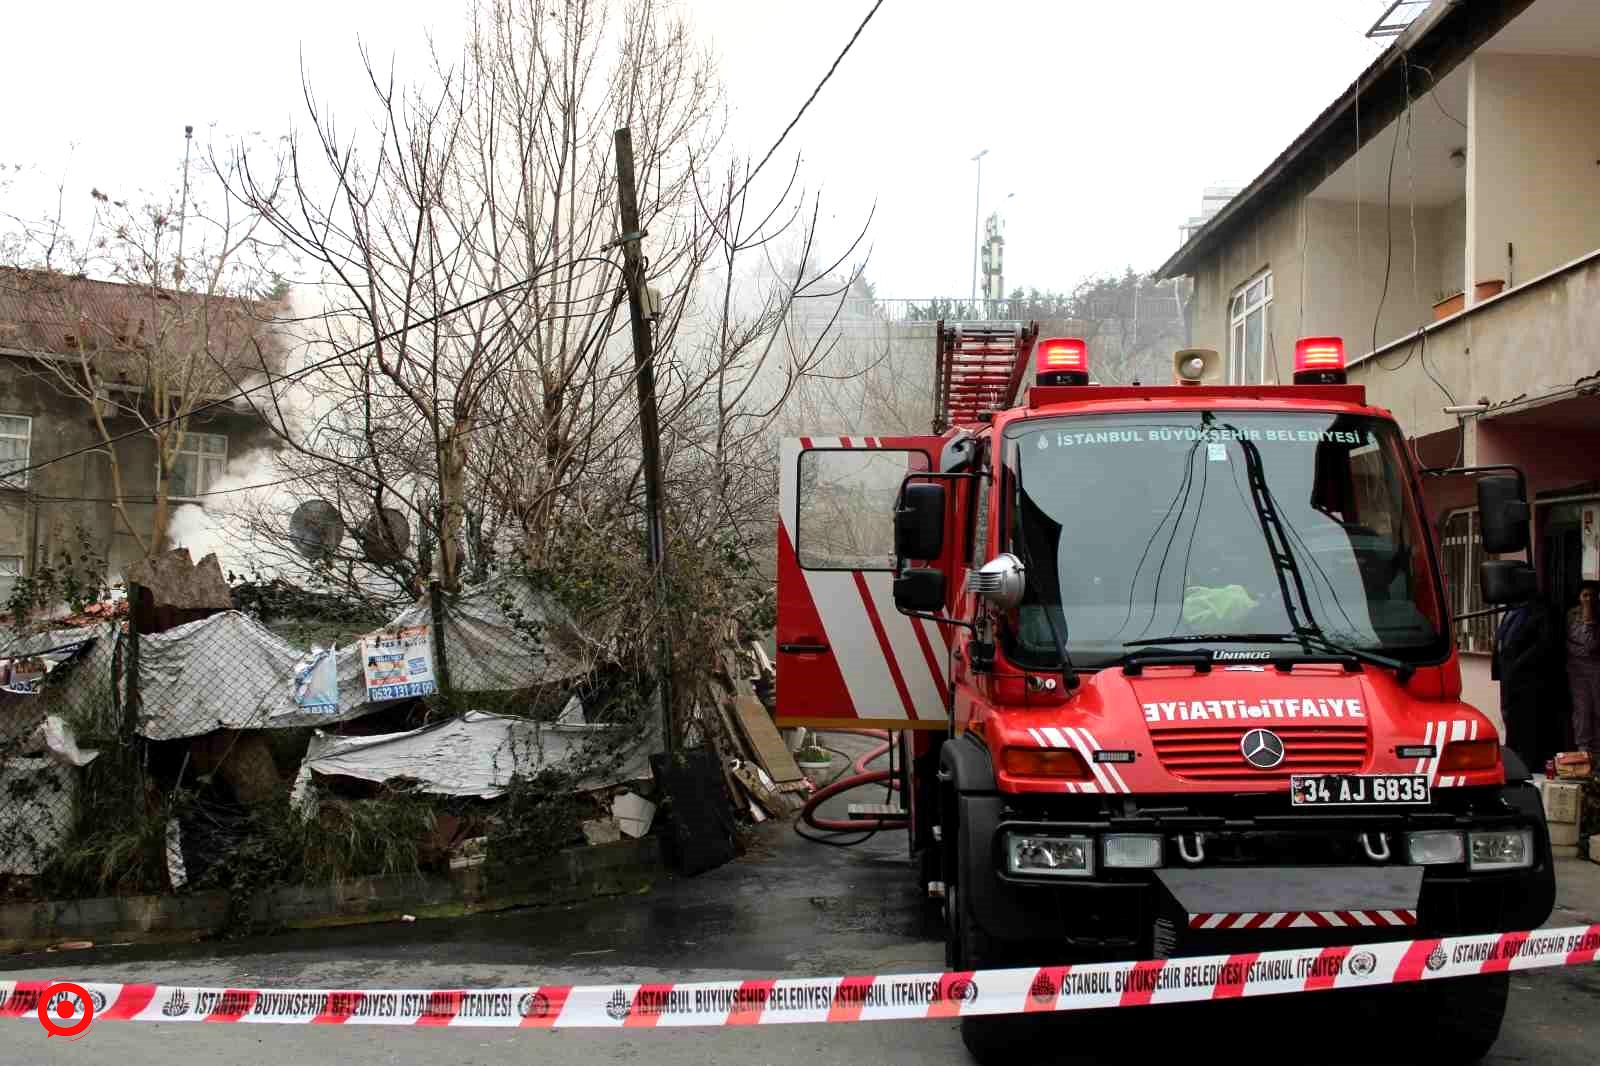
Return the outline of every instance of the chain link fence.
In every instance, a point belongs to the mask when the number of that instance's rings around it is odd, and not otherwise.
[[[450,595],[436,587],[381,626],[351,624],[307,648],[284,637],[297,627],[241,610],[174,610],[135,586],[120,617],[14,638],[0,648],[5,687],[0,692],[0,899],[65,898],[221,887],[249,890],[269,884],[447,868],[448,855],[466,839],[497,839],[524,857],[581,840],[580,823],[604,808],[592,793],[649,776],[648,756],[660,748],[659,728],[651,729],[649,685],[591,645],[532,581],[507,578]]]

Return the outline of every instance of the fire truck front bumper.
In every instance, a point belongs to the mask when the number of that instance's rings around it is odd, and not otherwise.
[[[1117,816],[1092,816],[1083,807],[1017,807],[1004,796],[963,796],[964,867],[956,873],[974,920],[992,937],[1050,954],[1052,944],[1076,958],[1160,957],[1357,943],[1538,928],[1554,907],[1555,881],[1550,844],[1538,795],[1531,787],[1512,786],[1456,797],[1452,808],[1388,814],[1279,814],[1270,803],[1211,815],[1178,801]]]

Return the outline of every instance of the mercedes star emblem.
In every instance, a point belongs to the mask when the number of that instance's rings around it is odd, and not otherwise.
[[[1285,754],[1284,745],[1280,737],[1267,729],[1252,729],[1241,738],[1240,747],[1246,761],[1253,767],[1264,770],[1275,768],[1283,761]]]

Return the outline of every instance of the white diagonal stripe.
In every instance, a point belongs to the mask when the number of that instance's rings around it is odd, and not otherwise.
[[[893,575],[887,572],[867,572],[862,575],[883,628],[890,653],[896,661],[910,697],[916,718],[920,720],[938,720],[946,716],[934,675],[913,627],[917,621],[900,613],[894,603],[892,587]]]
[[[1445,746],[1445,740],[1448,730],[1448,721],[1435,723],[1435,753],[1429,762],[1428,771],[1430,787],[1437,784],[1440,760]]]
[[[1108,793],[1113,793],[1117,790],[1109,783],[1100,765],[1095,762],[1092,750],[1080,734],[1079,730],[1071,728],[1064,728],[1063,732],[1068,736],[1090,769],[1100,789]]]
[[[1041,730],[1049,739],[1052,746],[1059,748],[1068,748],[1071,744],[1063,735],[1061,730],[1055,727],[1045,727]]]
[[[1428,745],[1432,743],[1433,724],[1430,720],[1427,724],[1423,741],[1424,746]],[[1428,756],[1422,756],[1418,758],[1417,763],[1413,772],[1419,774],[1424,772]]]

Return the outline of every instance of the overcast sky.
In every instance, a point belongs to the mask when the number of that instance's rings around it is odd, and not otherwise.
[[[1063,290],[1091,272],[1155,268],[1176,247],[1178,224],[1197,211],[1203,186],[1251,179],[1383,48],[1362,33],[1388,4],[1383,0],[912,0],[887,0],[772,166],[802,154],[808,187],[819,188],[839,240],[877,203],[868,276],[883,296],[965,295],[971,281],[976,152],[987,147],[981,178],[984,213],[1000,207],[1006,222],[1006,284]],[[181,160],[186,122],[225,138],[251,130],[269,134],[306,123],[298,73],[302,48],[320,93],[335,104],[360,99],[357,34],[404,73],[418,69],[425,32],[447,43],[460,40],[463,0],[287,0],[248,6],[173,0],[145,4],[66,1],[13,6],[6,14],[8,103],[0,115],[0,162],[32,168],[7,193],[10,210],[30,210],[44,182],[66,176],[69,198],[84,198],[91,184],[123,193],[163,185]],[[869,7],[871,0],[683,0],[682,5],[718,54],[731,106],[733,146],[763,153],[816,84]]]

